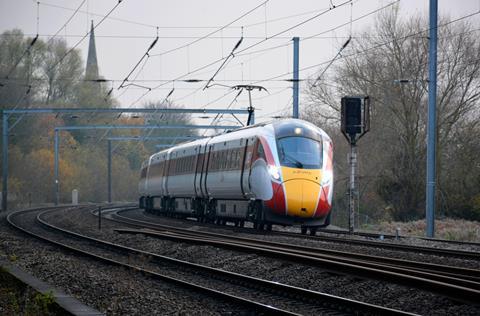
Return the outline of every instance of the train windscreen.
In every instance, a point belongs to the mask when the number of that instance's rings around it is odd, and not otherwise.
[[[321,142],[309,138],[294,136],[290,137],[286,137],[278,139],[277,144],[279,157],[281,165],[286,167],[302,169],[321,169],[322,165],[322,146]]]

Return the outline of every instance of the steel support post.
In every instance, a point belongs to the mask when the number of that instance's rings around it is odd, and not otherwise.
[[[255,114],[254,109],[252,104],[251,89],[248,89],[249,100],[249,104],[248,111],[249,114],[247,122],[247,126],[256,124],[255,123]]]
[[[54,135],[54,170],[55,200],[55,205],[58,205],[60,200],[60,191],[59,184],[60,186],[59,179],[59,131],[55,128]]]
[[[356,190],[356,179],[357,159],[356,144],[351,143],[351,149],[349,162],[350,166],[350,176],[349,199],[349,232],[352,233],[354,232],[355,220],[355,209],[357,193]]]
[[[299,63],[299,37],[294,37],[293,40],[293,118],[299,118]]]
[[[426,233],[427,237],[434,237],[435,207],[436,173],[436,103],[437,69],[437,26],[438,4],[437,0],[430,0],[429,15],[430,24],[429,37],[429,65],[428,108],[427,148],[427,168],[426,191]]]
[[[2,210],[5,211],[7,210],[8,187],[8,115],[3,111],[3,123],[2,140],[3,138],[2,145],[2,183]]]
[[[255,123],[255,111],[253,111],[251,112],[250,121],[250,125],[254,125]]]
[[[107,170],[108,176],[107,174],[108,182],[108,203],[111,203],[112,201],[112,153],[111,140],[108,140],[107,143],[107,153],[108,165]]]

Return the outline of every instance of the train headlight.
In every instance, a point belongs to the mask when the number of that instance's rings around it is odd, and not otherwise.
[[[279,180],[280,178],[280,173],[279,169],[275,166],[273,165],[269,165],[268,167],[268,171],[272,178],[276,180]]]

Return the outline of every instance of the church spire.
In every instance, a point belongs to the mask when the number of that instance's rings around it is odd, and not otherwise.
[[[89,46],[87,60],[85,76],[86,79],[94,80],[99,78],[99,74],[97,60],[96,49],[95,45],[94,26],[93,21],[92,19],[91,26],[90,37],[89,42]]]

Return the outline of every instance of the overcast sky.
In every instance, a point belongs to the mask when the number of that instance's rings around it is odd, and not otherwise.
[[[162,101],[174,86],[171,101],[189,108],[225,108],[231,103],[237,93],[226,87],[215,86],[203,91],[204,83],[169,82],[174,79],[209,79],[221,64],[220,62],[196,72],[195,70],[228,55],[243,33],[244,39],[237,51],[243,50],[254,44],[259,44],[236,55],[217,76],[215,82],[224,85],[245,84],[278,76],[280,80],[291,78],[293,51],[291,37],[300,36],[300,68],[321,63],[334,57],[350,33],[351,28],[356,32],[374,24],[374,15],[361,19],[350,26],[348,22],[396,1],[358,0],[340,7],[342,1],[296,0],[271,0],[262,5],[263,0],[246,0],[238,1],[216,0],[195,1],[191,0],[160,1],[156,0],[123,0],[107,19],[95,29],[97,54],[101,76],[113,81],[114,95],[123,107],[142,106],[147,100]],[[79,5],[84,2],[79,11],[57,37],[64,37],[72,47],[89,31],[91,19],[97,24],[116,4],[118,0],[40,0],[39,13],[39,35],[45,39],[56,33],[72,15]],[[0,0],[0,32],[18,27],[27,35],[34,36],[37,32],[37,0]],[[254,105],[257,109],[257,122],[291,109],[291,83],[277,80],[260,82],[270,93],[254,92]],[[439,0],[440,14],[448,14],[454,19],[480,10],[480,0],[461,0],[455,1]],[[145,52],[157,35],[157,26],[159,39],[141,72],[136,72],[129,78],[140,80],[137,84],[156,88],[141,98],[147,90],[139,87],[117,90],[121,82]],[[401,15],[428,14],[428,0],[400,0]],[[332,7],[332,3],[338,7],[302,25],[271,39],[265,39],[312,17]],[[230,26],[196,43],[188,44],[228,24],[256,7],[253,11]],[[248,104],[247,94],[242,94],[232,108],[245,108]],[[300,78],[306,78],[321,70],[324,65],[300,72]],[[78,45],[86,61],[88,38]],[[478,25],[480,20],[480,14],[472,17],[471,22]],[[301,39],[323,32],[325,33],[307,41]],[[284,46],[259,53],[254,52],[280,45]],[[348,48],[354,48],[355,39]],[[329,32],[344,23],[348,24]],[[383,10],[393,10],[391,5]]]

